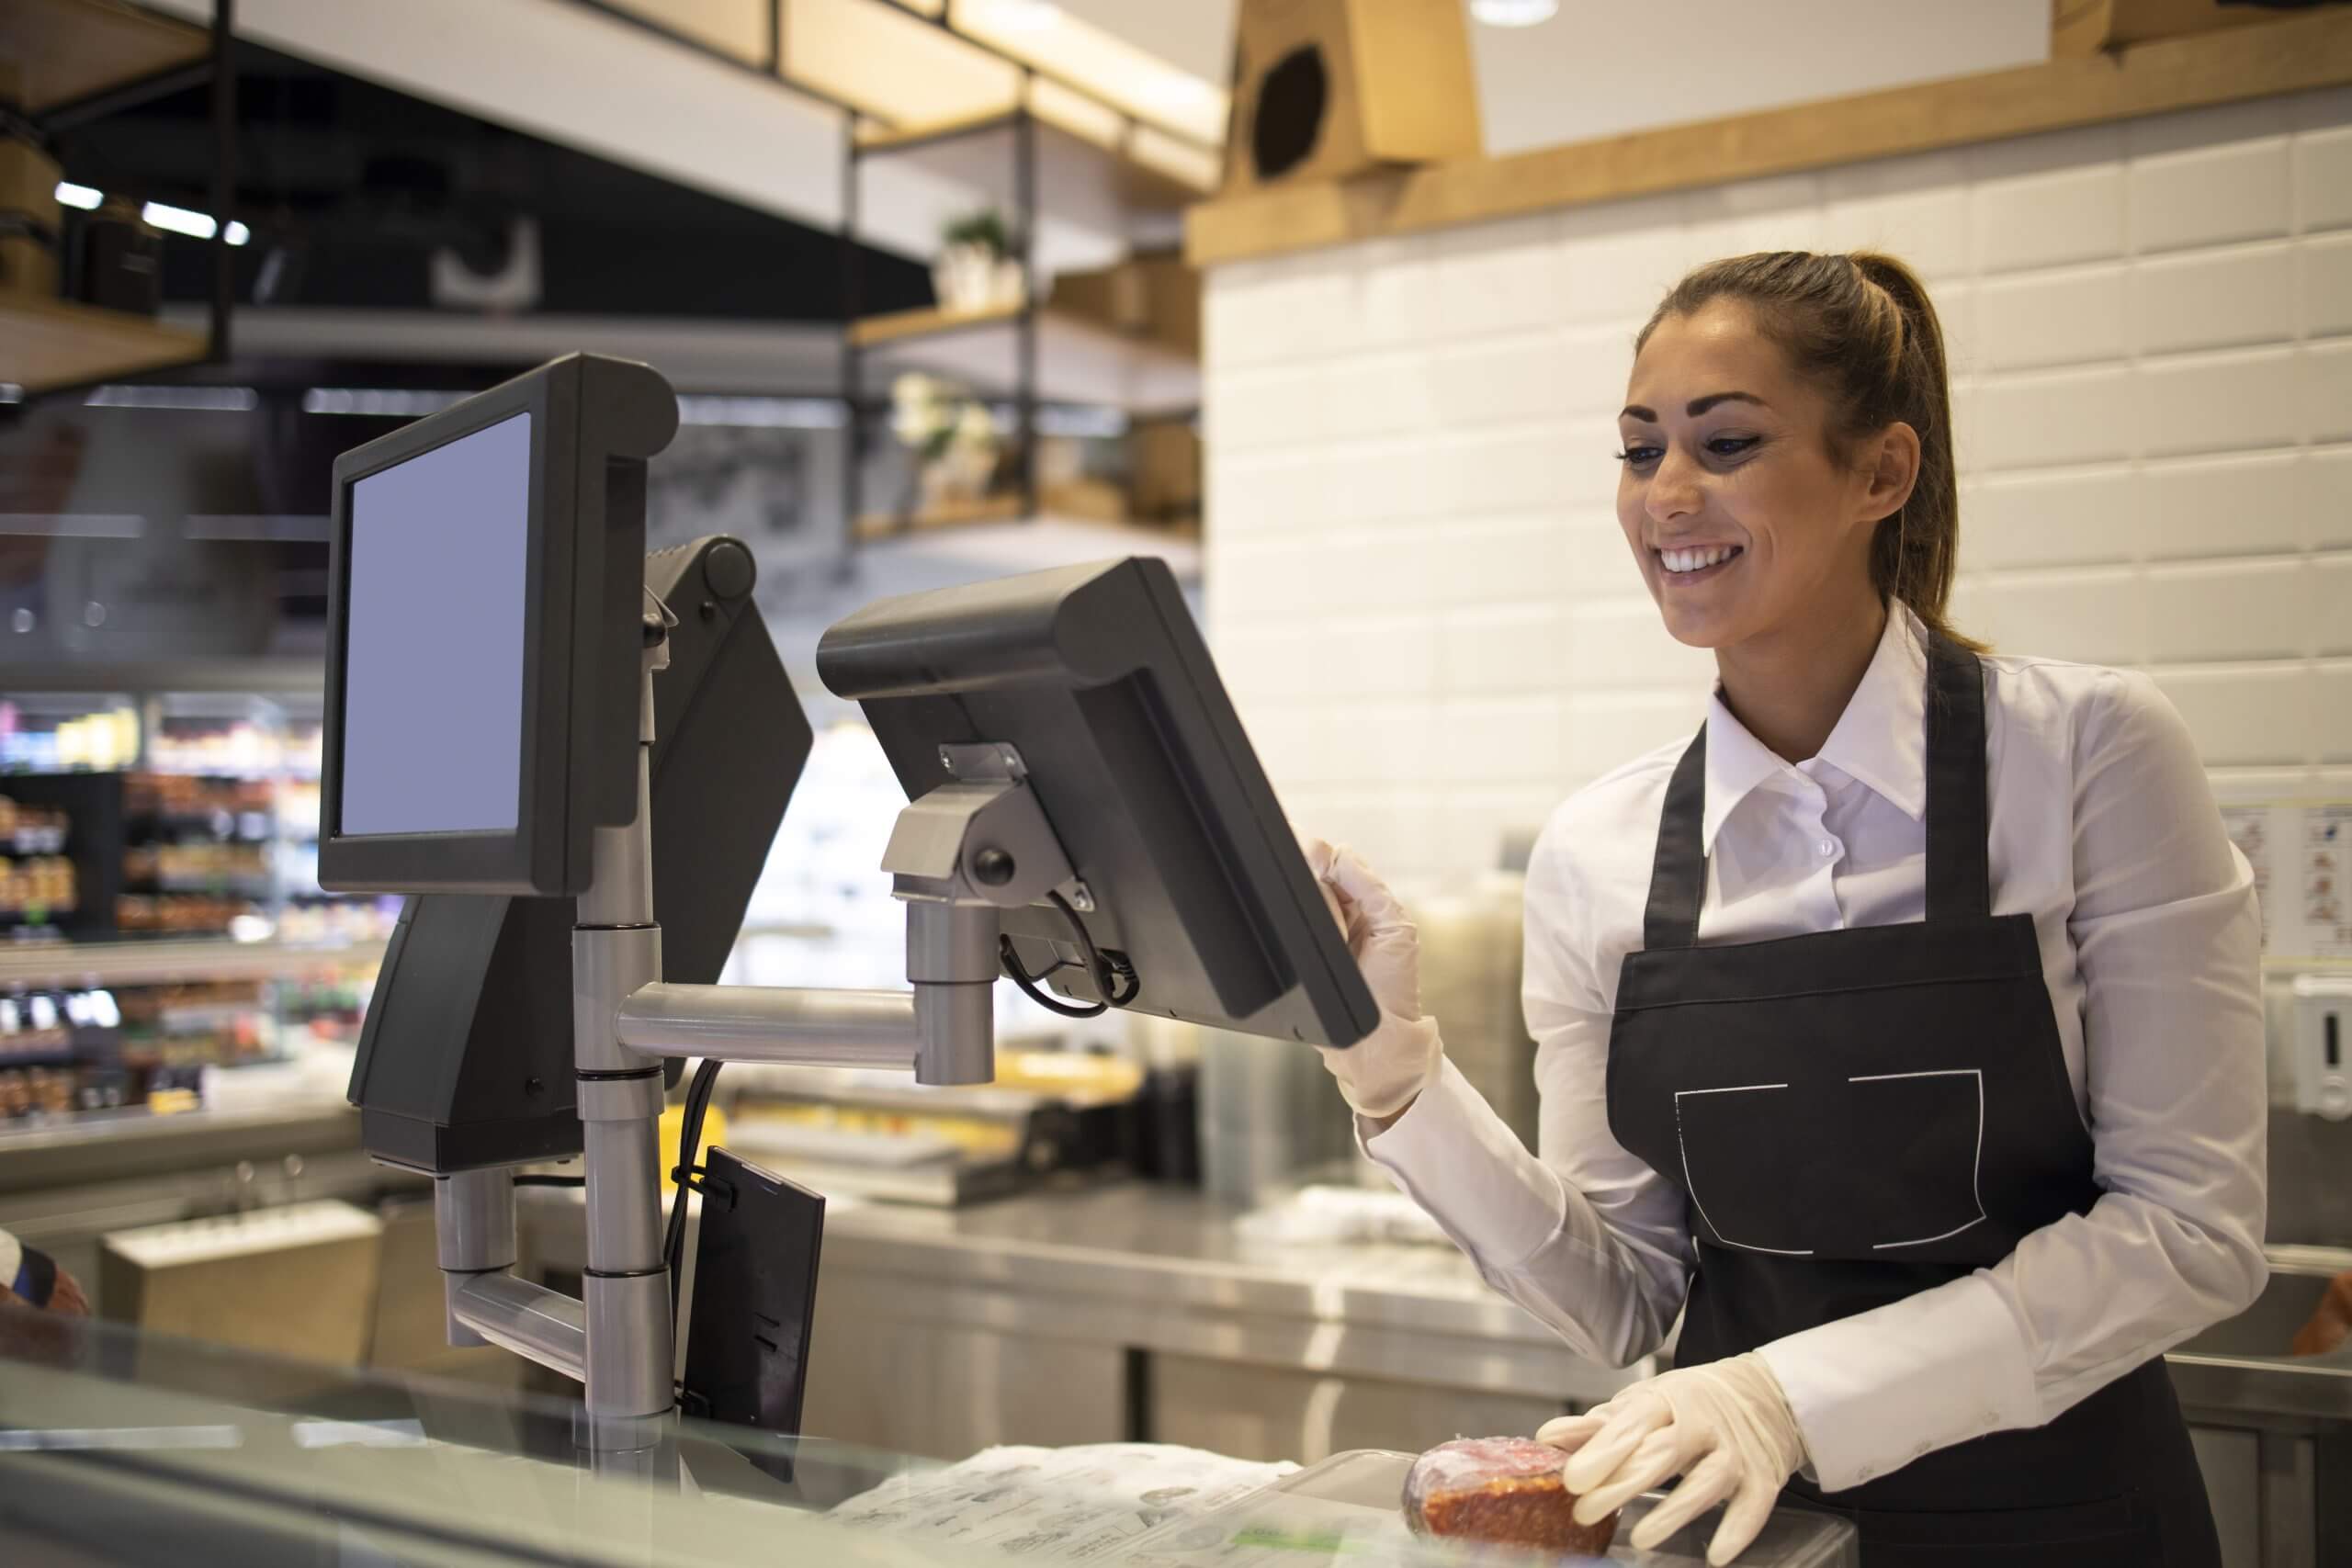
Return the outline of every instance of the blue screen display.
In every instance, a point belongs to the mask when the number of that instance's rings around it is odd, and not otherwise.
[[[513,830],[518,823],[523,742],[525,618],[532,416],[525,412],[358,480],[350,489],[339,828],[345,836]]]

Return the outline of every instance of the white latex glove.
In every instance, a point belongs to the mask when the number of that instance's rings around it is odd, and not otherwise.
[[[1376,1121],[1400,1114],[1437,1077],[1443,1047],[1436,1022],[1421,1015],[1419,988],[1418,931],[1398,900],[1366,863],[1351,851],[1302,835],[1301,848],[1381,1010],[1381,1021],[1372,1032],[1351,1047],[1318,1047],[1325,1066],[1339,1081],[1343,1097],[1355,1112]]]
[[[1779,1383],[1766,1362],[1752,1353],[1716,1362],[1673,1370],[1636,1385],[1585,1415],[1555,1419],[1538,1430],[1537,1438],[1568,1452],[1562,1482],[1578,1499],[1574,1517],[1589,1525],[1676,1474],[1684,1479],[1631,1531],[1634,1548],[1651,1550],[1717,1503],[1730,1504],[1707,1549],[1707,1562],[1721,1568],[1751,1544],[1772,1511],[1781,1487],[1807,1459],[1803,1438]]]

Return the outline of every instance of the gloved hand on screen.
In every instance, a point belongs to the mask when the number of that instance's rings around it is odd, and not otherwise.
[[[1684,1479],[1631,1531],[1632,1545],[1651,1550],[1717,1503],[1729,1505],[1707,1549],[1707,1561],[1721,1568],[1751,1544],[1770,1516],[1782,1486],[1807,1458],[1802,1435],[1775,1375],[1759,1357],[1747,1353],[1719,1362],[1676,1369],[1632,1387],[1587,1414],[1547,1422],[1536,1437],[1567,1453],[1562,1482],[1578,1498],[1574,1514],[1578,1522],[1595,1522],[1675,1475]]]
[[[1351,851],[1302,836],[1301,848],[1381,1010],[1381,1021],[1372,1032],[1351,1047],[1318,1047],[1325,1066],[1339,1081],[1343,1097],[1357,1113],[1374,1120],[1391,1119],[1404,1111],[1436,1077],[1443,1055],[1437,1021],[1421,1016],[1417,930],[1397,899],[1367,863]]]

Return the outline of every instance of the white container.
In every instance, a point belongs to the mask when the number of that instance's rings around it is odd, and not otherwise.
[[[1018,309],[1024,300],[1021,267],[1017,261],[998,255],[987,245],[967,243],[946,246],[933,265],[934,288],[940,308],[953,314],[966,314]]]
[[[2296,1110],[2337,1122],[2352,1118],[2352,976],[2299,976],[2293,983],[2295,1025],[2292,1043]]]

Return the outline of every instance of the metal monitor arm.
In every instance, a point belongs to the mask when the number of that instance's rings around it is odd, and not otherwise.
[[[652,894],[650,762],[654,729],[651,673],[667,666],[666,612],[646,618],[634,820],[594,832],[592,887],[578,899],[572,964],[577,1109],[583,1126],[587,1237],[582,1301],[511,1276],[517,1257],[513,1171],[502,1167],[439,1178],[435,1184],[438,1262],[445,1274],[451,1345],[496,1344],[584,1383],[590,1447],[617,1455],[651,1450],[673,1402],[674,1330],[663,1244],[658,1126],[664,1101],[662,1057],[677,1055],[785,1065],[905,1068],[923,1084],[984,1084],[994,1077],[992,986],[999,973],[1000,910],[1023,908],[1069,886],[1079,908],[1091,907],[1010,746],[943,747],[942,762],[953,779],[901,810],[883,861],[908,911],[908,992],[665,984]]]

